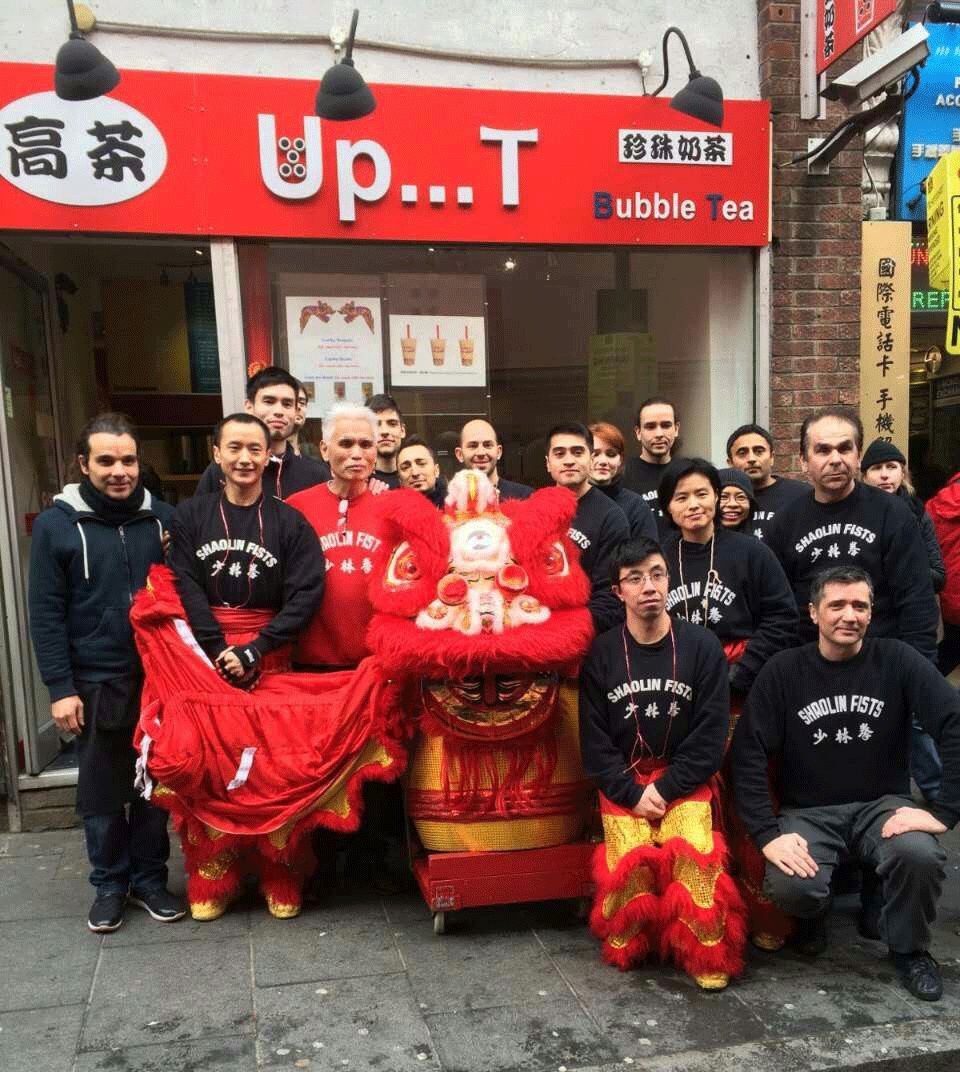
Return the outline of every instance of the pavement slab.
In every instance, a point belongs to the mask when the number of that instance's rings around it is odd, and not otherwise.
[[[87,903],[78,902],[79,883],[76,889],[71,883],[54,883],[60,860],[60,853],[40,855],[29,855],[0,858],[0,921],[23,920],[70,916],[84,920],[92,899],[92,888],[87,885],[85,895]]]
[[[216,1038],[187,1043],[171,1043],[134,1047],[118,1047],[81,1054],[73,1072],[256,1072],[257,1066],[254,1040],[251,1036]]]
[[[599,954],[592,957],[558,952],[553,958],[558,970],[604,1035],[623,1057],[642,1062],[652,1055],[690,1050],[712,1050],[765,1036],[764,1021],[737,997],[737,984],[721,993],[705,993],[684,975],[660,966],[623,973],[600,960]]]
[[[221,940],[168,942],[144,946],[122,946],[103,949],[81,1042],[81,1050],[98,1050],[150,1044],[191,1041],[213,1036],[233,1036],[254,1032],[251,991],[250,946],[247,937],[234,937]]]
[[[62,1072],[72,1067],[77,1046],[85,1004],[62,1006],[54,1012],[49,1009],[34,1009],[0,1014],[0,1067],[5,1072]]]
[[[394,935],[412,985],[425,1014],[471,1010],[570,997],[570,991],[531,930],[496,932],[475,932],[464,927],[440,937],[433,935],[432,922],[425,921],[394,929]],[[498,915],[487,913],[486,925],[491,926]]]
[[[85,921],[72,918],[53,918],[0,923],[0,997],[0,1010],[6,1011],[20,1009],[31,1010],[72,1005],[87,1001],[100,951],[101,941],[87,929]]]
[[[380,1072],[438,1072],[441,1068],[429,1032],[404,973],[374,977],[328,980],[319,986],[314,983],[257,989],[256,1002],[261,1064],[270,1067],[308,1067],[315,1072],[376,1069]]]
[[[251,931],[256,985],[260,987],[341,978],[384,975],[402,970],[402,964],[381,906],[375,912],[368,906],[362,906],[357,916],[345,916],[342,908],[332,915],[321,910],[310,910],[293,920],[275,920],[266,913],[251,916]]]
[[[449,1072],[556,1072],[562,1069],[572,1070],[618,1059],[617,1050],[604,1036],[572,996],[559,1000],[523,1003],[424,1016],[444,1069]]]

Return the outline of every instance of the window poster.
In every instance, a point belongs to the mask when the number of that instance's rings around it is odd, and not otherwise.
[[[486,383],[486,346],[484,317],[479,316],[390,315],[391,386],[416,387],[442,386],[451,387],[483,387]]]
[[[362,403],[383,390],[383,343],[380,299],[376,297],[352,296],[319,296],[313,295],[285,297],[287,347],[290,372],[304,384],[308,398],[307,417],[321,417],[336,402]]]

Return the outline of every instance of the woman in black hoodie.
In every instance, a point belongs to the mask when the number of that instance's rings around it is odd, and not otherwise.
[[[718,524],[722,483],[715,466],[701,458],[680,458],[667,465],[657,493],[662,510],[675,532],[664,541],[663,550],[670,574],[667,609],[671,614],[713,631],[723,645],[730,667],[731,707],[730,736],[740,712],[742,701],[764,663],[778,652],[797,643],[797,612],[793,593],[777,557],[759,538]],[[727,807],[728,840],[734,859],[734,873],[748,907],[751,940],[763,949],[777,949],[792,929],[789,919],[763,895],[764,860],[753,844],[731,805]]]
[[[905,501],[916,517],[928,556],[931,581],[935,593],[939,594],[943,589],[946,581],[946,569],[932,521],[919,497],[913,492],[904,455],[893,443],[877,438],[869,445],[861,460],[861,475],[863,482],[899,497]],[[914,718],[911,755],[911,773],[925,799],[934,800],[939,797],[942,772],[942,765],[934,742]]]
[[[625,457],[625,445],[623,435],[614,425],[604,422],[598,422],[589,427],[593,442],[589,481],[617,504],[626,516],[633,539],[647,537],[659,543],[658,525],[652,511],[640,495],[624,487],[622,481]]]

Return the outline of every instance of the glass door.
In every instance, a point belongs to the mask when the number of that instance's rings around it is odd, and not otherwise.
[[[45,280],[27,267],[0,254],[0,454],[5,462],[0,467],[0,563],[9,665],[9,694],[15,712],[21,773],[37,774],[58,756],[61,744],[50,714],[49,698],[37,671],[28,631],[27,592],[32,524],[37,514],[48,506],[61,487],[55,401],[51,372]]]

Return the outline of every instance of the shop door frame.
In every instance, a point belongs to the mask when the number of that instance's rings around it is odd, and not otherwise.
[[[41,729],[35,704],[36,692],[27,607],[27,584],[22,572],[16,545],[16,537],[19,521],[10,472],[7,466],[0,466],[0,576],[2,580],[7,666],[0,665],[0,678],[4,678],[3,697],[6,724],[8,777],[13,781],[39,774],[56,753],[56,733],[48,737],[53,747],[52,755],[44,757],[41,753],[42,738],[49,727],[45,725]],[[54,371],[54,340],[51,328],[49,284],[45,276],[5,250],[0,248],[0,271],[6,271],[37,293],[41,301],[48,381],[50,387],[58,481],[62,487],[62,445],[59,398]],[[5,416],[0,422],[0,456],[9,460],[11,456]],[[0,361],[0,395],[5,406],[5,384]],[[18,745],[22,733],[24,755],[21,763]],[[47,722],[52,726],[52,718],[48,712]]]

